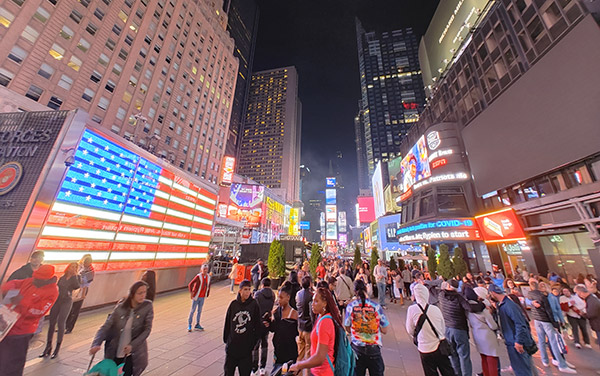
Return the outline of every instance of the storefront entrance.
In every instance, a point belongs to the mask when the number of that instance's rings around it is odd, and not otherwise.
[[[588,250],[595,248],[592,241],[587,233],[583,232],[579,233],[573,233],[545,236],[539,236],[538,239],[541,245],[548,264],[549,270],[555,272],[568,279],[569,284],[573,284],[579,274],[585,275],[590,274],[595,275],[596,273],[588,252]]]

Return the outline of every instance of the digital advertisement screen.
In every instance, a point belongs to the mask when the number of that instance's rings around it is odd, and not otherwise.
[[[326,225],[326,240],[337,240],[337,230],[336,223],[334,222],[328,222]]]
[[[331,188],[335,188],[336,186],[336,178],[334,177],[327,177],[326,180],[326,187]]]
[[[299,209],[297,208],[291,208],[290,212],[290,216],[289,235],[298,235],[300,234],[299,229]]]
[[[341,246],[344,247],[348,242],[348,235],[345,233],[340,233],[339,236],[338,240]]]
[[[310,230],[311,228],[310,221],[301,221],[299,226],[300,230]]]
[[[406,243],[426,241],[458,241],[462,240],[469,241],[482,239],[479,229],[474,218],[464,218],[452,218],[429,221],[430,222],[421,222],[417,224],[401,226],[396,231],[398,242],[402,243]]]
[[[262,213],[262,206],[264,198],[264,187],[259,185],[255,185],[236,183],[232,183],[230,190],[230,204],[228,208],[228,218],[239,222],[243,222],[248,227],[256,227],[260,225]]]
[[[148,160],[92,130],[85,130],[74,155],[74,164],[68,168],[57,197],[44,224],[36,249],[44,251],[48,262],[67,262],[79,260],[86,252],[93,256],[95,270],[135,269],[142,268],[200,264],[207,256],[216,204],[216,195],[188,181],[174,172]]]
[[[329,222],[337,222],[337,206],[335,205],[326,205],[326,221]]]
[[[374,201],[373,197],[367,196],[361,196],[357,198],[358,204],[358,208],[359,222],[365,224],[369,224],[375,220]]]
[[[411,149],[407,155],[402,160],[401,165],[402,187],[403,192],[407,191],[416,183],[431,176],[431,172],[428,157],[428,151],[425,139],[425,136],[421,136],[416,144]]]
[[[326,192],[326,205],[336,205],[336,189],[326,189],[325,194]]]
[[[483,236],[485,243],[507,242],[511,241],[524,240],[526,236],[513,209],[505,209],[503,210],[478,216],[475,217]]]
[[[375,217],[378,218],[381,216],[385,215],[385,211],[384,188],[382,170],[382,164],[383,163],[379,162],[374,172],[372,179],[372,189],[374,197],[374,201]]]
[[[393,215],[389,215],[379,218],[378,221],[379,231],[378,229],[379,239],[380,245],[382,249],[393,250],[400,249],[400,245],[398,239],[397,231],[400,226],[400,214]]]
[[[402,157],[398,157],[389,161],[388,162],[388,171],[390,179],[390,185],[392,193],[402,193],[402,178],[401,169]]]
[[[223,184],[231,184],[233,179],[234,170],[235,164],[235,157],[225,156],[223,159],[222,167],[221,182]]]
[[[338,214],[338,222],[339,232],[343,233],[347,232],[347,221],[346,212],[344,211],[340,211]]]

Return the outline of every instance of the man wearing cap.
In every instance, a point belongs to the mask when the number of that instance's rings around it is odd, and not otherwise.
[[[459,284],[456,279],[451,279],[445,284],[445,289],[440,292],[439,297],[441,308],[446,325],[446,337],[456,351],[451,355],[450,359],[455,372],[459,376],[472,376],[472,365],[470,357],[469,332],[467,317],[467,312],[480,312],[485,308],[484,304],[479,301],[477,295],[473,293],[473,296],[466,297],[470,300],[477,301],[474,305],[470,303],[461,295],[457,291]]]
[[[10,308],[21,315],[8,334],[0,344],[0,376],[20,376],[23,372],[29,343],[37,327],[39,322],[50,309],[58,297],[57,277],[54,275],[55,269],[53,265],[41,265],[33,274],[32,278],[8,281],[2,288],[3,296],[10,290],[19,290],[19,294],[11,298]]]
[[[496,304],[500,321],[500,327],[502,331],[510,361],[515,376],[532,376],[534,367],[531,354],[527,352],[527,349],[531,349],[535,343],[532,337],[529,325],[520,307],[506,295],[500,287],[492,283],[488,288],[489,296]]]

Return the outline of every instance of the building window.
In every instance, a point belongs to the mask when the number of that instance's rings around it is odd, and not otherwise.
[[[4,69],[0,68],[0,85],[4,86],[6,87],[14,77],[14,74]]]
[[[86,39],[81,38],[77,46],[81,51],[86,52],[87,52],[90,47],[90,43],[85,40]]]
[[[124,102],[129,103],[130,103],[130,102],[132,98],[132,94],[127,91],[125,91],[122,99],[123,99]]]
[[[129,35],[127,35],[125,39],[125,43],[130,46],[131,46],[133,41],[133,37]]]
[[[1,7],[0,8],[0,25],[2,25],[7,28],[11,25],[10,24],[14,21],[14,15],[6,10],[5,8]]]
[[[120,127],[116,125],[112,125],[111,127],[111,131],[114,133],[119,134],[120,130]]]
[[[80,4],[82,4],[86,9],[89,5],[91,0],[78,0]]]
[[[59,80],[58,85],[66,90],[70,90],[73,83],[73,79],[63,74],[61,77],[60,82]]]
[[[118,64],[114,64],[112,71],[114,73],[117,75],[120,75],[122,71],[122,67]]]
[[[83,99],[89,102],[92,100],[95,93],[94,91],[88,88],[86,88],[82,96]]]
[[[59,110],[63,102],[63,100],[58,97],[54,96],[52,96],[49,101],[47,106],[55,110]]]
[[[105,86],[105,89],[110,92],[114,92],[116,85],[113,81],[109,80],[108,80]]]
[[[34,85],[31,85],[28,90],[25,96],[35,101],[38,101],[43,92],[44,91],[40,88]]]
[[[73,10],[70,15],[69,17],[78,24],[80,23],[83,17],[83,15],[77,11],[75,10]]]
[[[86,29],[87,32],[92,35],[95,35],[97,31],[97,26],[90,22],[87,26]]]
[[[41,22],[44,23],[50,18],[50,13],[43,8],[41,7],[39,7],[33,17],[37,19]]]
[[[120,28],[117,24],[113,25],[112,31],[118,36],[119,36],[122,31],[121,26]]]
[[[98,8],[96,8],[95,12],[94,10],[94,14],[99,20],[103,20],[103,18],[105,15],[104,11]]]
[[[105,98],[106,97],[101,97],[98,103],[98,107],[106,111],[110,103],[109,99]]]
[[[94,71],[90,78],[90,80],[96,83],[97,83],[102,79],[102,75],[98,72],[96,71]]]
[[[126,51],[122,48],[121,50],[120,48],[120,51],[118,55],[120,59],[126,60],[128,55],[128,52]]]
[[[101,65],[106,66],[108,65],[109,61],[109,57],[106,55],[102,53],[100,56],[98,61]]]
[[[75,71],[79,71],[81,67],[82,63],[82,61],[78,58],[76,56],[72,56],[70,60],[67,65],[71,68],[75,70]]]
[[[122,108],[119,108],[117,112],[116,117],[117,118],[121,120],[123,120],[125,118],[126,114],[126,110]]]
[[[35,42],[39,35],[39,32],[37,31],[32,27],[28,25],[25,28],[21,35],[23,38],[33,43]]]
[[[113,51],[116,45],[116,42],[109,38],[106,43],[105,45],[112,51]]]
[[[49,65],[44,63],[45,64],[42,64],[38,72],[39,75],[47,79],[50,79],[55,70],[50,66]]]
[[[53,44],[49,52],[49,53],[53,58],[57,60],[61,60],[64,58],[65,50],[60,46],[55,43],[56,44]]]
[[[27,52],[23,49],[17,46],[13,46],[13,47],[8,55],[8,58],[12,60],[18,64],[21,64],[23,61],[27,56]]]

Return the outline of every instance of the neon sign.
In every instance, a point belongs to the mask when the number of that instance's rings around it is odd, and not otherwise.
[[[437,160],[431,163],[431,168],[434,169],[438,167],[440,167],[446,165],[448,162],[446,158],[442,158],[442,159]]]
[[[414,190],[427,185],[433,183],[448,181],[461,180],[466,180],[470,177],[467,173],[463,172],[453,173],[435,176],[431,177],[427,179],[414,184]]]

